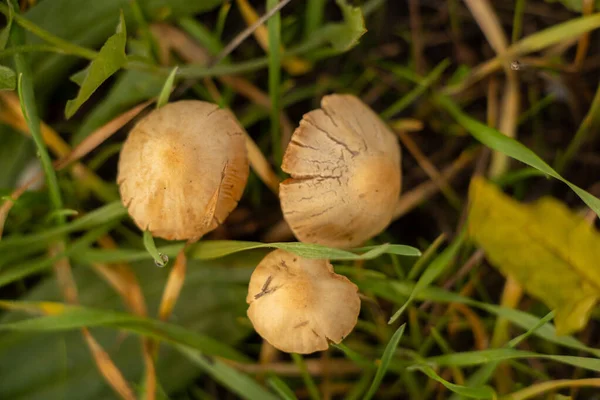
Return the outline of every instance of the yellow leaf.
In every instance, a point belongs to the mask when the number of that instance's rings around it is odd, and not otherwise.
[[[522,204],[505,195],[494,185],[481,178],[474,178],[470,188],[470,212],[468,226],[469,236],[484,250],[489,261],[505,275],[510,275],[520,283],[530,295],[539,299],[556,312],[555,321],[558,335],[569,334],[585,327],[592,309],[600,296],[600,234],[579,216],[569,210],[564,204],[548,196],[530,204]]]

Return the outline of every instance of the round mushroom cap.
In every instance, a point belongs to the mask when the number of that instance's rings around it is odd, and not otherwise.
[[[305,114],[293,135],[284,156],[282,169],[292,176],[280,185],[280,196],[283,216],[299,241],[345,248],[357,246],[383,231],[391,222],[401,189],[400,148],[395,136],[378,116],[365,104],[355,96],[333,94],[322,98],[321,108]]]
[[[164,106],[151,112],[137,123],[126,140],[120,154],[117,179],[122,201],[136,224],[141,230],[148,230],[155,236],[170,240],[196,240],[222,223],[237,204],[242,195],[249,172],[245,139],[242,128],[232,113],[211,103],[200,101],[178,101]]]
[[[307,354],[328,349],[329,341],[339,343],[352,331],[357,322],[360,309],[360,300],[357,286],[346,278],[335,273],[330,263],[326,260],[307,259],[282,250],[275,250],[267,255],[256,268],[251,277],[246,301],[250,305],[247,313],[256,331],[273,346],[284,352]]]

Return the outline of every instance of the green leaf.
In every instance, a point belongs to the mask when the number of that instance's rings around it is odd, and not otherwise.
[[[432,379],[440,383],[452,392],[469,398],[484,399],[490,399],[495,398],[495,392],[492,388],[487,386],[473,387],[468,387],[451,383],[440,377],[429,365],[414,365],[409,369],[419,370]]]
[[[462,244],[465,235],[463,231],[459,237],[434,260],[430,264],[426,269],[417,282],[405,303],[403,305],[390,319],[388,323],[390,324],[397,320],[404,311],[412,302],[419,293],[421,291],[432,283],[445,269],[456,255]]]
[[[319,31],[315,33],[315,37],[320,37],[324,40],[330,43],[335,51],[341,52],[349,50],[357,44],[360,38],[367,30],[365,26],[362,10],[349,4],[346,0],[336,0],[337,5],[340,7],[344,20],[342,23],[332,23],[325,26]]]
[[[556,312],[556,325],[559,334],[568,334],[584,328],[591,312],[600,295],[600,275],[596,261],[600,259],[600,234],[581,217],[572,212],[560,202],[550,197],[543,198],[532,204],[520,204],[502,193],[495,185],[488,183],[482,178],[474,178],[470,188],[470,213],[468,225],[469,234],[478,245],[484,249],[489,260],[506,275],[512,276],[525,288],[528,293],[541,300]]]
[[[211,240],[198,242],[192,249],[190,254],[194,257],[200,259],[214,259],[220,257],[242,251],[264,248],[276,248],[285,250],[306,258],[318,259],[345,260],[372,259],[384,253],[398,254],[412,256],[416,256],[420,255],[419,250],[408,246],[383,244],[378,246],[371,246],[349,251],[326,247],[321,245],[296,242],[276,243],[268,243],[237,241]],[[354,251],[362,253],[356,255]]]
[[[507,155],[561,181],[569,186],[599,217],[600,215],[600,200],[589,193],[568,181],[559,174],[532,151],[522,144],[514,139],[507,137],[500,132],[470,117],[461,111],[460,108],[447,97],[438,94],[436,101],[448,112],[480,142],[492,149]]]
[[[264,389],[253,379],[220,361],[206,358],[199,352],[182,346],[177,346],[177,349],[194,363],[214,378],[214,379],[230,389],[242,398],[250,400],[277,400],[277,397]]]
[[[406,325],[407,324],[402,324],[396,331],[386,346],[376,373],[372,383],[368,391],[363,400],[368,400],[372,398],[376,393],[386,373],[392,359],[393,358],[399,343],[403,335]]]
[[[75,83],[79,86],[81,87],[87,75],[88,75],[90,66],[87,66],[87,67],[75,73],[69,77],[70,80]]]
[[[67,119],[73,116],[83,103],[89,99],[89,98],[102,83],[120,69],[127,62],[127,57],[125,53],[125,49],[127,37],[124,15],[121,13],[120,20],[115,34],[109,38],[100,50],[97,57],[91,62],[90,66],[86,69],[87,73],[80,87],[80,89],[76,98],[67,102],[65,110],[65,114]]]
[[[163,106],[168,103],[171,92],[173,88],[174,82],[178,68],[179,67],[175,66],[167,78],[161,91],[159,97],[157,101],[156,108],[159,108]]]
[[[100,326],[116,328],[156,339],[170,343],[184,345],[207,354],[244,362],[247,358],[232,348],[221,343],[217,340],[162,321],[141,317],[126,313],[68,305],[56,302],[36,302],[0,301],[0,308],[22,311],[29,313],[37,313],[46,315],[40,317],[30,318],[15,322],[0,324],[0,331],[41,332],[66,331],[86,327],[90,328]]]

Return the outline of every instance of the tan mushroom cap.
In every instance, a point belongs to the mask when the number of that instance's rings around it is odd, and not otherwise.
[[[335,94],[323,97],[320,108],[305,114],[294,134],[284,156],[282,167],[292,177],[280,184],[280,196],[283,215],[297,238],[302,242],[315,243],[335,247],[353,247],[361,244],[384,230],[391,221],[401,188],[400,149],[396,137],[379,117],[365,104],[355,96]]]
[[[357,286],[341,275],[335,274],[331,265],[327,260],[319,260],[307,259],[282,250],[275,250],[267,255],[256,268],[250,280],[247,301],[250,305],[247,313],[257,332],[273,346],[284,352],[306,354],[327,349],[330,341],[338,344],[352,331],[357,322],[360,309],[360,302]]]
[[[117,180],[122,200],[139,229],[151,231],[153,235],[170,240],[196,240],[222,223],[236,205],[242,195],[249,172],[243,129],[231,112],[211,103],[200,101],[178,101],[164,106],[151,112],[136,124],[125,142],[120,155]]]

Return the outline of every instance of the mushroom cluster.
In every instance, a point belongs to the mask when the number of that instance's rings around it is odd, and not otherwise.
[[[385,124],[370,108],[355,96],[333,94],[322,98],[321,108],[306,113],[293,135],[284,156],[282,169],[292,177],[279,184],[282,214],[299,241],[349,249],[362,244],[385,229],[390,222],[401,188],[400,149],[394,135]],[[122,200],[137,227],[163,239],[195,241],[221,224],[236,206],[243,193],[249,171],[244,130],[231,112],[204,101],[178,101],[153,111],[137,123],[125,142],[119,158],[118,181]],[[248,315],[258,333],[275,347],[283,351],[306,354],[327,349],[330,341],[338,344],[356,325],[360,309],[359,289],[346,278],[336,274],[328,260],[307,259],[282,250],[276,250],[268,254],[258,265],[252,275],[247,296]]]

